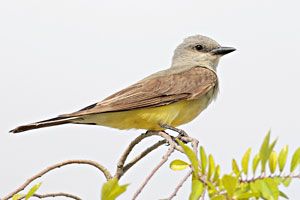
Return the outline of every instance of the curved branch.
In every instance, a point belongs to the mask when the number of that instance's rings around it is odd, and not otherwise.
[[[120,178],[124,173],[124,165],[126,160],[130,153],[136,145],[144,139],[151,136],[155,135],[155,132],[147,132],[140,135],[132,141],[129,145],[125,150],[121,156],[118,162],[117,166],[117,170],[115,174],[115,177]]]
[[[133,159],[127,164],[123,167],[123,175],[128,170],[135,164],[148,154],[162,145],[166,143],[166,140],[161,140],[149,147]],[[121,174],[119,178],[122,176]]]
[[[39,198],[39,199],[48,198],[53,197],[51,198],[60,197],[64,197],[76,200],[83,200],[79,197],[68,193],[58,192],[60,193],[55,193],[39,194],[35,194],[32,196]],[[25,199],[25,196],[24,196],[19,199],[19,200],[24,199]]]
[[[102,172],[100,173],[103,173],[107,180],[111,179],[112,177],[110,173],[105,167],[98,163],[94,161],[88,160],[68,160],[63,162],[55,164],[46,168],[30,178],[14,191],[9,194],[5,197],[4,196],[3,200],[7,200],[11,198],[14,195],[25,189],[30,183],[46,174],[47,173],[53,170],[67,165],[74,164],[84,164],[92,166],[96,168]]]
[[[183,152],[182,148],[178,145],[176,143],[171,136],[166,133],[162,131],[148,131],[145,133],[140,135],[132,141],[121,156],[119,160],[117,165],[117,169],[115,175],[118,179],[123,176],[125,172],[140,160],[152,151],[160,146],[164,143],[173,144],[175,149],[181,152]],[[137,144],[138,144],[144,139],[151,136],[159,136],[165,139],[163,140],[158,142],[153,145],[147,149],[139,155],[126,165],[125,164],[126,160],[128,157],[130,153]]]

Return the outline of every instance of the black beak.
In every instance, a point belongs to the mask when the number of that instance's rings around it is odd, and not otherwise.
[[[214,49],[211,51],[210,52],[215,55],[220,55],[222,56],[226,54],[230,53],[236,50],[235,48],[231,47],[219,47],[215,49]]]

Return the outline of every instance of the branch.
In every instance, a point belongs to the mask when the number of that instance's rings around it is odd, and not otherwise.
[[[119,179],[124,173],[124,165],[126,160],[130,153],[136,145],[142,141],[144,139],[151,136],[155,135],[155,132],[147,132],[145,133],[140,135],[132,141],[129,145],[125,150],[121,156],[118,162],[117,166],[117,170],[115,174],[115,178],[116,177]]]
[[[174,151],[176,147],[176,144],[169,135],[163,132],[159,132],[158,134],[165,137],[168,141],[172,141],[168,150],[166,153],[162,158],[162,159],[159,163],[146,178],[140,187],[136,192],[133,197],[132,200],[135,200],[142,191],[146,185],[150,180],[153,176],[163,164],[167,161],[170,156]]]
[[[148,154],[162,145],[166,143],[166,140],[161,140],[159,141],[153,145],[149,147],[137,156],[131,161],[123,167],[123,175],[128,170],[135,164],[144,157]]]
[[[263,175],[256,177],[254,177],[250,179],[240,179],[239,182],[242,183],[248,183],[255,182],[255,181],[267,178],[281,178],[285,179],[289,178],[296,179],[300,179],[300,174],[296,175],[291,174],[283,176],[279,175],[272,175],[266,176],[268,175]]]
[[[181,152],[183,152],[182,148],[176,144],[176,143],[171,136],[166,133],[162,131],[147,131],[146,133],[142,134],[133,140],[125,150],[124,152],[121,156],[119,160],[117,165],[117,169],[114,177],[121,178],[128,169],[129,169],[140,160],[152,151],[159,147],[160,146],[165,143],[172,144],[173,144],[175,149]],[[131,152],[135,146],[141,142],[144,139],[151,136],[159,136],[165,139],[155,143],[155,144],[148,148],[139,155],[136,157],[126,165],[125,164],[126,160]]]
[[[40,194],[34,194],[33,196],[38,198],[40,199],[52,197],[52,198],[59,197],[63,197],[70,198],[76,200],[83,200],[79,197],[71,194],[61,192],[60,193],[56,193]],[[24,196],[19,199],[19,200],[24,199],[25,199],[26,196]]]
[[[179,183],[176,187],[173,193],[167,198],[164,200],[170,200],[174,198],[177,194],[179,190],[191,175],[192,174],[192,170],[190,170]]]
[[[132,199],[136,199],[146,185],[153,176],[158,170],[168,159],[171,154],[176,150],[180,152],[184,153],[183,149],[176,142],[173,137],[169,135],[163,131],[148,131],[145,133],[140,135],[132,141],[121,156],[118,162],[115,177],[119,179],[133,166],[139,161],[146,156],[151,152],[167,142],[170,146],[168,150],[160,162],[147,177]],[[48,167],[35,175],[31,177],[15,190],[1,200],[7,200],[11,198],[16,194],[22,191],[31,183],[35,180],[41,177],[47,173],[57,168],[72,164],[84,164],[93,166],[102,172],[108,181],[112,176],[110,173],[105,167],[98,163],[94,161],[88,160],[68,160]],[[135,146],[140,143],[144,139],[151,136],[159,136],[165,139],[157,142],[142,152],[125,165],[125,163],[129,155]],[[195,151],[197,150],[198,142],[196,139],[190,137],[182,130],[168,126],[165,128],[175,131],[180,134],[176,137],[186,143],[191,142],[192,146]],[[75,199],[80,199],[80,198],[71,194],[63,193],[51,193],[42,195],[38,194],[33,195],[38,198],[43,198],[52,197],[63,196]]]
[[[68,161],[61,162],[48,167],[30,178],[14,191],[9,194],[5,197],[4,196],[3,200],[7,200],[13,197],[13,195],[14,195],[25,189],[30,183],[46,174],[47,173],[57,168],[72,164],[84,164],[92,166],[96,168],[102,172],[100,173],[103,173],[107,180],[111,179],[112,177],[110,173],[105,167],[94,161],[88,160],[66,160]]]

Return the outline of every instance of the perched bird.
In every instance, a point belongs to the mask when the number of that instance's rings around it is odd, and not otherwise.
[[[172,60],[171,67],[153,74],[130,86],[114,94],[99,102],[86,107],[76,112],[60,115],[54,118],[17,127],[9,132],[16,133],[39,128],[71,123],[76,124],[88,124],[104,126],[120,129],[135,129],[158,130],[164,130],[163,125],[175,127],[189,122],[198,116],[210,103],[217,95],[218,91],[218,79],[216,70],[220,57],[236,50],[231,47],[222,47],[215,41],[210,38],[200,35],[196,35],[187,38],[176,48]]]

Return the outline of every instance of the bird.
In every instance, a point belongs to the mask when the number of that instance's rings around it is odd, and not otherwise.
[[[171,66],[164,70],[157,72],[114,94],[97,103],[88,106],[78,111],[66,114],[58,115],[57,117],[20,126],[19,126],[9,132],[17,133],[35,129],[66,124],[81,124],[105,126],[122,130],[137,129],[142,129],[152,131],[156,131],[165,130],[164,125],[171,127],[177,127],[193,120],[217,97],[219,84],[216,70],[221,57],[236,50],[235,48],[222,46],[214,40],[208,37],[201,35],[194,35],[184,39],[182,43],[178,45],[174,52],[172,59]]]

